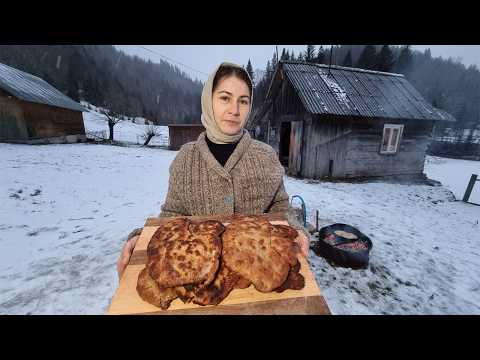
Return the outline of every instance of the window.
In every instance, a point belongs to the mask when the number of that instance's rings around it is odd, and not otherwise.
[[[390,154],[397,153],[398,151],[400,141],[403,131],[404,125],[389,124],[385,124],[384,126],[382,142],[380,152],[382,154]]]

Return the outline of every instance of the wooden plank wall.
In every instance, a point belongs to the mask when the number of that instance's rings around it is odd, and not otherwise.
[[[424,164],[427,147],[431,140],[430,136],[433,128],[433,123],[430,121],[393,121],[388,119],[386,120],[377,120],[359,121],[352,123],[352,134],[350,134],[346,152],[344,172],[344,176],[348,177],[361,176],[381,176],[407,174],[421,174],[424,169]],[[383,127],[385,123],[398,124],[404,124],[404,129],[400,144],[399,151],[395,154],[380,154],[380,147],[383,131]]]
[[[332,165],[332,176],[342,176],[345,170],[345,158],[348,139],[351,133],[350,124],[348,120],[337,120],[327,116],[320,116],[316,115],[306,121],[304,129],[304,142],[302,168],[302,176],[308,178],[319,178],[329,176],[330,165],[330,161],[333,161]]]
[[[301,175],[302,157],[303,139],[303,129],[304,121],[292,121],[291,124],[289,155],[288,174],[292,175],[297,176]]]
[[[301,114],[305,113],[305,108],[300,98],[295,90],[289,81],[285,79],[282,83],[280,91],[274,101],[273,105],[275,113],[281,115],[290,115]]]
[[[197,137],[206,129],[202,126],[169,126],[169,150],[179,150],[181,146],[189,142],[195,141],[199,138]]]
[[[274,122],[271,122],[270,141],[270,145],[279,153],[280,140],[281,130],[281,123],[286,122],[291,122],[291,123],[299,121],[304,121],[310,118],[310,114],[302,113],[304,114],[288,115],[281,115],[276,117]]]
[[[23,119],[23,113],[17,100],[1,90],[0,97],[0,141],[11,142],[20,142],[28,140],[27,128]]]
[[[279,153],[279,148],[281,128],[281,123],[284,122],[303,121],[311,116],[306,111],[298,95],[293,88],[290,82],[285,79],[282,83],[281,87],[273,102],[271,111],[266,114],[270,120],[270,133],[269,144]]]
[[[23,113],[30,139],[56,137],[70,135],[85,135],[85,131],[82,112],[41,104],[22,101],[19,101]]]

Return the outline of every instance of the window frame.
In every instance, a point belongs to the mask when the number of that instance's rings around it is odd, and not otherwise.
[[[384,124],[380,146],[380,154],[395,154],[399,152],[400,144],[402,137],[404,128],[404,124]],[[392,140],[394,132],[394,130],[398,130],[398,135],[395,144],[392,144]],[[385,137],[388,129],[389,132],[388,137],[388,141],[386,146],[386,150],[384,150]],[[393,145],[393,149],[391,148]]]

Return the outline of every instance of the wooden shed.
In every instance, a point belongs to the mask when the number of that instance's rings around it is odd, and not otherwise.
[[[54,143],[86,141],[85,131],[82,113],[85,109],[78,103],[68,97],[40,78],[0,63],[0,142],[25,143]]]
[[[259,125],[262,129],[263,139],[278,151],[280,160],[290,175],[307,178],[337,178],[370,177],[397,175],[423,175],[426,150],[431,139],[433,126],[438,121],[456,121],[451,115],[430,105],[401,74],[385,73],[352,68],[292,61],[280,62],[276,69],[263,106],[255,115],[250,127]]]
[[[187,143],[192,141],[196,141],[198,137],[205,129],[202,124],[168,124],[169,132],[169,150],[179,150],[181,146]]]

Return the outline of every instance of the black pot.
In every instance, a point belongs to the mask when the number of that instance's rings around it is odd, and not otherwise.
[[[344,267],[349,267],[353,269],[363,269],[368,267],[369,259],[369,253],[373,246],[373,244],[369,238],[357,229],[347,224],[334,224],[332,225],[321,228],[318,234],[318,240],[313,247],[313,251],[319,256],[323,257],[332,265]],[[352,242],[363,242],[367,248],[366,250],[347,250],[336,247],[339,245]],[[350,240],[337,235],[333,232],[341,230],[355,234],[359,238],[354,240]],[[331,234],[335,236],[335,244],[331,244],[324,240],[324,239]]]

